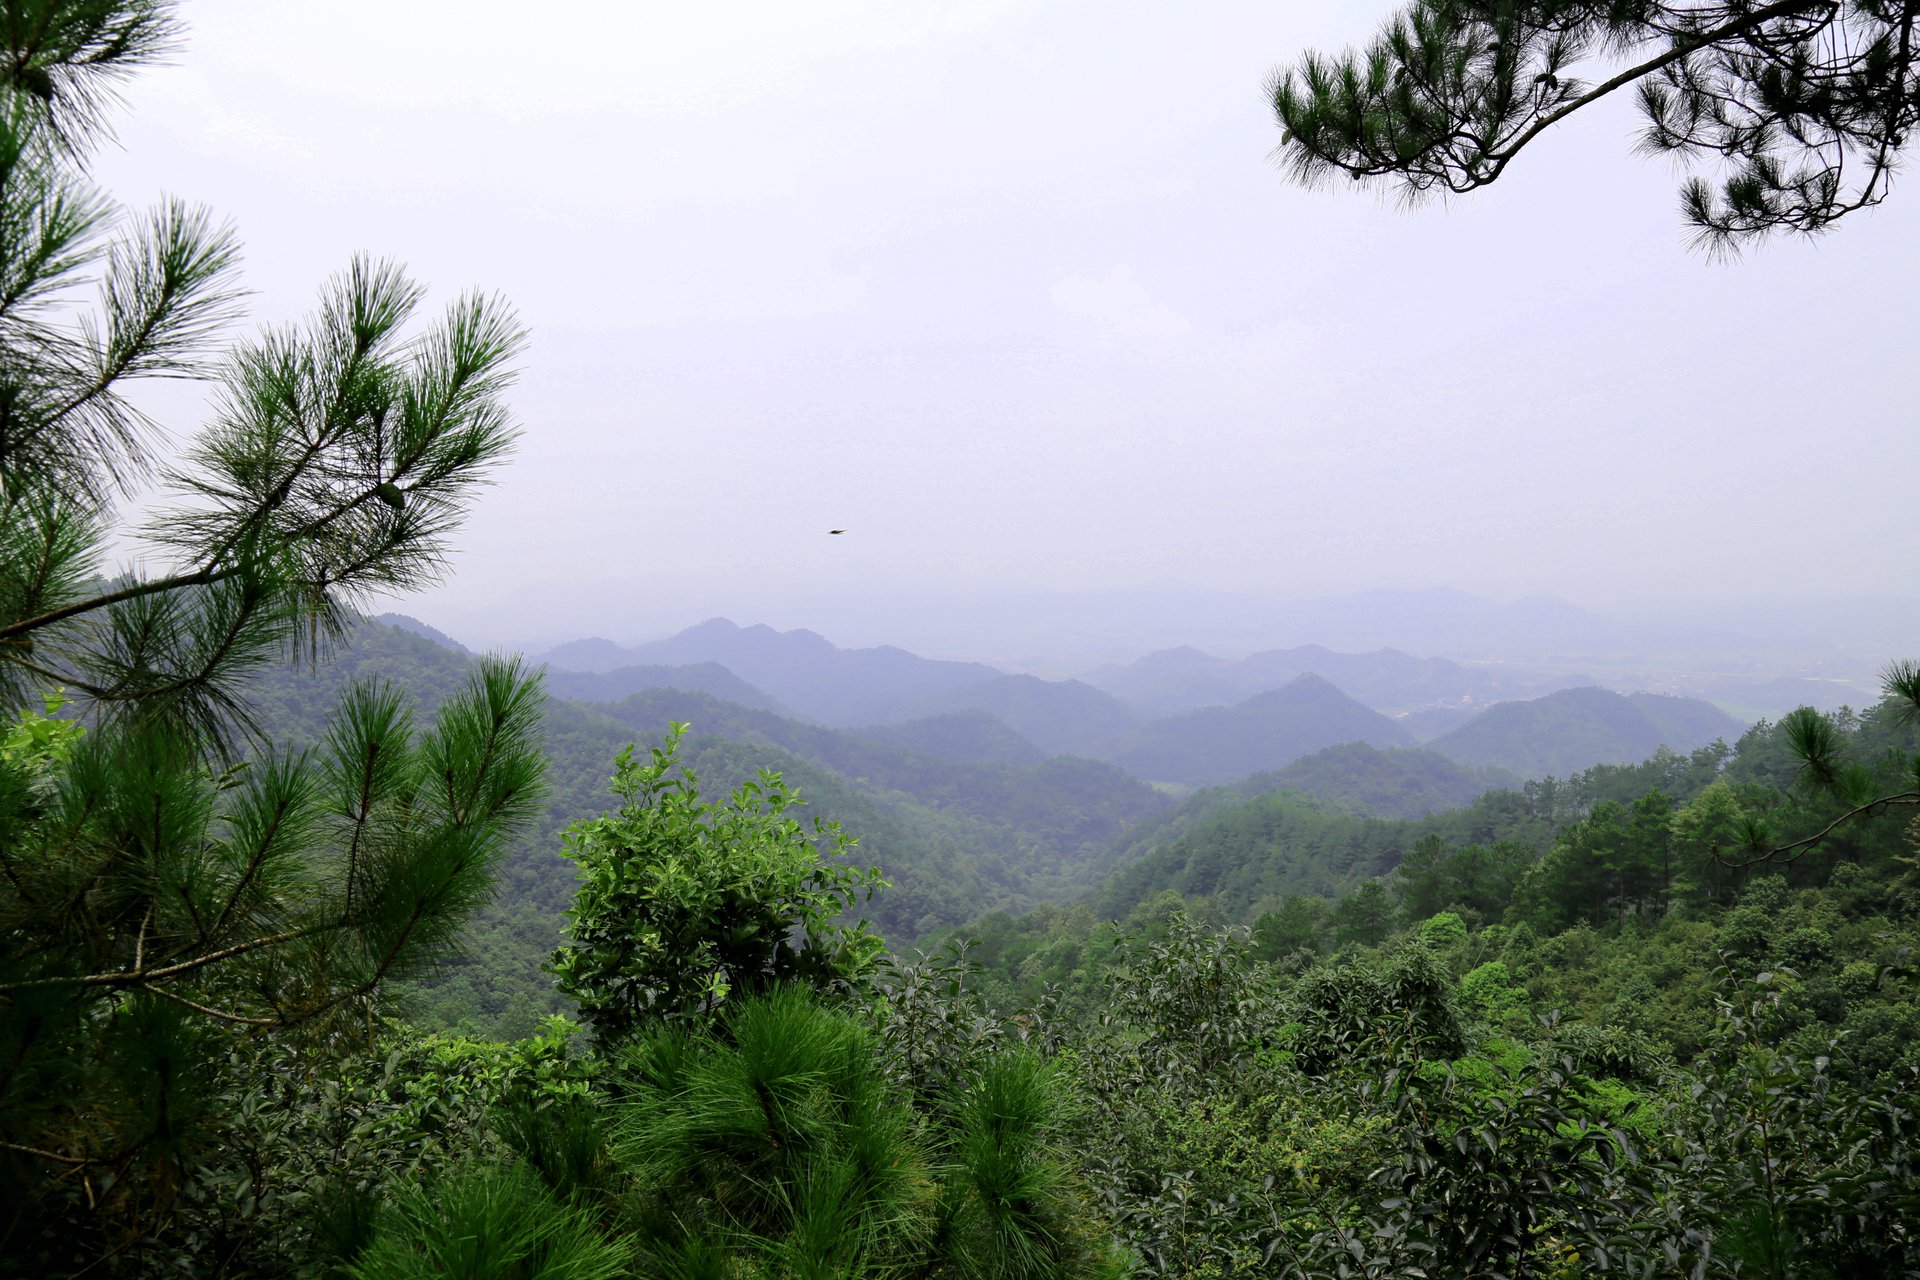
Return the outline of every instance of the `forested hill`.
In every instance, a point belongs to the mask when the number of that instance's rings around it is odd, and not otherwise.
[[[1602,815],[1587,856],[1641,867],[1627,876],[1659,878],[1661,894],[1727,889],[1708,852],[1713,841],[1726,849],[1742,839],[1738,811],[1785,831],[1817,828],[1820,815],[1838,810],[1813,804],[1783,728],[1761,721],[1729,746],[1723,740],[1685,754],[1661,747],[1636,765],[1600,766],[1479,796],[1469,805],[1412,821],[1371,818],[1303,793],[1255,793],[1277,778],[1274,774],[1199,793],[1129,830],[1100,856],[1095,868],[1109,879],[1090,898],[1095,912],[1120,916],[1166,890],[1209,901],[1222,918],[1248,923],[1292,896],[1338,896],[1393,873],[1428,836],[1454,848],[1471,848],[1481,870],[1468,898],[1491,918],[1508,907],[1528,866],[1554,867],[1548,852],[1565,834]],[[1920,748],[1915,729],[1883,705],[1859,717],[1831,714],[1839,742],[1860,768]],[[1571,876],[1543,882],[1529,911],[1573,924],[1613,892],[1600,880]],[[1659,829],[1694,802],[1690,843],[1632,828],[1634,805],[1660,815]]]
[[[1401,927],[1446,911],[1485,933],[1492,949],[1526,956],[1538,993],[1596,1015],[1657,1028],[1665,1041],[1685,1044],[1712,1015],[1705,991],[1725,964],[1806,966],[1810,1002],[1792,1015],[1803,1024],[1835,1023],[1872,987],[1865,962],[1853,963],[1854,995],[1843,1000],[1832,991],[1843,952],[1893,955],[1865,926],[1887,902],[1920,908],[1920,883],[1912,873],[1916,825],[1907,806],[1865,810],[1854,823],[1836,822],[1853,804],[1809,782],[1787,727],[1760,722],[1731,745],[1716,743],[1685,755],[1663,748],[1636,765],[1607,765],[1484,795],[1462,808],[1405,822],[1358,815],[1299,792],[1248,793],[1276,775],[1200,792],[1128,831],[1100,859],[1110,875],[1076,907],[974,921],[955,934],[981,941],[973,956],[1031,999],[1040,983],[1070,981],[1080,965],[1100,966],[1113,939],[1184,907],[1218,923],[1246,925],[1270,959],[1305,951],[1352,959],[1356,948],[1382,945]],[[1920,725],[1892,698],[1858,716],[1834,712],[1821,717],[1834,758],[1871,794],[1901,796],[1920,766]],[[1846,884],[1829,906],[1816,901],[1775,919],[1744,903],[1757,879],[1794,889]],[[1811,849],[1743,867],[1752,840],[1762,852],[1831,826],[1834,834]],[[1689,988],[1663,1013],[1628,1006],[1677,981]],[[1602,963],[1594,930],[1617,933]],[[1627,959],[1657,933],[1659,954]],[[1784,907],[1783,889],[1765,890],[1769,911]],[[1888,1025],[1868,1019],[1867,1034],[1888,1041]],[[1631,983],[1594,972],[1608,965],[1631,974]],[[1920,1016],[1907,1009],[1903,1025],[1920,1036]],[[1890,1061],[1903,1051],[1881,1044],[1875,1061]]]
[[[1723,738],[1736,739],[1746,726],[1707,703],[1692,699],[1643,693],[1623,695],[1592,687],[1564,690],[1533,700],[1497,704],[1465,724],[1430,741],[1427,748],[1469,767],[1504,769],[1522,777],[1566,776],[1597,764],[1624,764],[1644,759],[1663,746],[1685,753]]]
[[[552,696],[597,703],[611,702],[651,689],[680,689],[706,693],[733,704],[783,715],[793,714],[776,699],[743,680],[719,663],[704,662],[675,665],[628,665],[601,671],[570,671],[551,665],[547,666],[547,689]]]
[[[1250,923],[1260,912],[1296,895],[1332,897],[1364,881],[1393,871],[1422,837],[1436,834],[1457,843],[1489,844],[1515,840],[1537,853],[1555,829],[1550,816],[1529,805],[1521,792],[1492,792],[1467,807],[1413,821],[1361,817],[1295,791],[1267,794],[1215,809],[1184,826],[1168,826],[1169,838],[1135,840],[1110,860],[1118,869],[1090,901],[1098,914],[1120,917],[1163,892],[1173,891],[1187,898],[1208,898],[1227,919]]]
[[[1521,780],[1501,769],[1469,769],[1429,750],[1381,749],[1357,742],[1322,749],[1274,772],[1252,776],[1233,788],[1246,795],[1295,789],[1363,815],[1407,820],[1466,806],[1489,791],[1516,787]]]
[[[551,997],[538,965],[558,939],[560,912],[573,896],[573,868],[559,856],[560,834],[572,821],[604,812],[616,803],[606,789],[617,753],[629,743],[657,744],[672,720],[692,723],[681,753],[708,795],[730,791],[767,768],[779,771],[802,793],[809,814],[837,820],[860,841],[856,858],[879,866],[894,886],[871,903],[871,917],[892,943],[905,947],[928,933],[997,908],[1022,909],[1084,883],[1087,863],[1131,822],[1165,808],[1164,797],[1110,765],[1071,757],[964,763],[876,737],[799,722],[693,689],[649,689],[606,704],[550,697],[544,726],[552,797],[535,834],[517,845],[504,871],[500,895],[473,925],[472,960],[457,966],[436,995],[439,1016],[497,1018],[516,1000],[522,1030]],[[419,724],[467,679],[472,658],[415,632],[370,621],[358,627],[318,668],[288,667],[261,674],[250,691],[261,730],[274,743],[323,742],[326,717],[342,690],[357,680],[385,681],[413,698]]]
[[[455,652],[464,654],[470,652],[467,647],[438,629],[409,615],[389,612],[374,616],[371,620],[427,639]]]
[[[1112,743],[1141,720],[1141,716],[1108,694],[1078,680],[1048,681],[1029,675],[1002,675],[921,698],[900,709],[901,716],[916,717],[969,710],[989,713],[1049,752],[1109,758]]]
[[[661,689],[638,693],[602,709],[642,741],[659,737],[671,721],[691,722],[696,735],[706,734],[744,745],[767,744],[837,774],[864,790],[1001,825],[1041,839],[1055,856],[1051,867],[1043,855],[1033,870],[1044,873],[1074,869],[1086,854],[1114,838],[1126,825],[1163,807],[1165,801],[1150,788],[1107,763],[1061,756],[1021,765],[967,764],[894,745],[859,733],[806,724],[727,703],[697,692]]]
[[[1047,754],[1000,719],[984,711],[974,710],[932,715],[895,724],[857,730],[859,736],[963,764],[1010,765],[1036,764]]]

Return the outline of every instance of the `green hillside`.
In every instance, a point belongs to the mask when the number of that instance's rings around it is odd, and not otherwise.
[[[954,712],[886,725],[863,728],[856,731],[861,737],[963,764],[998,765],[1022,765],[1039,763],[1047,754],[989,712],[975,710]]]
[[[645,690],[666,688],[701,692],[745,707],[791,715],[779,701],[744,681],[716,662],[676,665],[626,665],[598,671],[570,671],[549,663],[546,677],[548,690],[552,696],[597,703],[612,702]]]
[[[435,1020],[522,1031],[557,1004],[539,967],[558,936],[561,913],[573,895],[573,868],[557,852],[566,826],[611,807],[607,786],[617,753],[629,743],[656,744],[672,721],[692,723],[681,753],[707,790],[730,791],[772,768],[799,790],[811,813],[837,820],[859,840],[857,859],[880,866],[893,887],[872,903],[871,916],[881,932],[899,947],[995,908],[1025,909],[1083,882],[1088,862],[1132,822],[1165,808],[1164,797],[1110,765],[1090,760],[1044,757],[1025,763],[960,763],[861,733],[831,729],[723,700],[698,689],[650,688],[607,703],[550,698],[544,725],[552,795],[535,834],[517,844],[502,870],[499,891],[470,926],[464,954],[420,990],[416,1011]],[[252,690],[261,727],[273,742],[316,742],[338,693],[357,680],[384,680],[414,697],[424,716],[460,686],[473,659],[413,631],[370,622],[355,629],[320,666],[277,669],[258,678]],[[1019,741],[1002,728],[1002,747]]]
[[[962,685],[906,703],[901,714],[915,717],[958,711],[986,711],[1050,754],[1103,755],[1105,746],[1139,722],[1139,716],[1108,694],[1080,681],[1046,681],[1030,675],[1001,675]]]
[[[1357,742],[1322,749],[1277,771],[1255,776],[1235,785],[1235,790],[1249,794],[1261,791],[1299,791],[1367,816],[1410,819],[1466,806],[1486,792],[1515,786],[1519,780],[1502,770],[1468,769],[1432,751],[1397,748],[1382,749]]]
[[[1663,745],[1685,753],[1720,738],[1735,738],[1745,726],[1709,704],[1690,699],[1644,694],[1626,696],[1593,687],[1559,691],[1537,699],[1497,704],[1463,725],[1429,741],[1426,748],[1468,767],[1504,769],[1521,777],[1567,776],[1598,764],[1621,764],[1643,759]]]

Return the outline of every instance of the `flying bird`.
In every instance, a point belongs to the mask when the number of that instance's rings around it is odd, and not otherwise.
[[[833,535],[843,534],[848,531],[845,529],[830,529],[828,532]]]

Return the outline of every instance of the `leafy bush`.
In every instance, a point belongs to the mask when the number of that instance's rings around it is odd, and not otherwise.
[[[702,802],[694,775],[679,765],[676,752],[687,725],[673,724],[664,743],[641,761],[630,747],[619,756],[612,787],[623,803],[617,812],[576,823],[565,834],[567,856],[580,864],[582,876],[566,929],[567,943],[552,956],[552,970],[603,1040],[617,1043],[652,1021],[709,1017],[736,990],[745,995],[794,979],[825,988],[869,974],[885,944],[865,927],[837,924],[838,914],[885,884],[877,868],[857,869],[841,861],[855,843],[835,824],[817,819],[811,835],[786,811],[801,802],[776,773],[765,771],[723,803]]]

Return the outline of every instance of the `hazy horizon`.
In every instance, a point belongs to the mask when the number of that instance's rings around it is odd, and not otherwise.
[[[1801,601],[1750,602],[1740,611],[1599,613],[1547,596],[1500,602],[1444,588],[1408,593],[1388,590],[1291,601],[1163,589],[1081,594],[1035,591],[1016,596],[962,596],[894,602],[892,607],[834,610],[819,600],[757,611],[723,608],[599,625],[560,625],[534,607],[510,617],[542,616],[539,627],[520,629],[394,607],[475,650],[518,651],[537,656],[568,642],[598,638],[632,649],[716,619],[780,632],[809,631],[842,649],[901,648],[922,657],[975,662],[1050,679],[1075,679],[1124,666],[1154,653],[1186,647],[1232,661],[1260,652],[1318,646],[1340,654],[1387,650],[1548,674],[1580,673],[1617,688],[1687,688],[1715,678],[1749,683],[1778,678],[1839,682],[1865,695],[1875,695],[1885,662],[1904,653],[1901,640],[1920,631],[1920,602],[1889,598],[1827,603],[1817,612]]]
[[[506,4],[295,7],[198,0],[176,65],[133,80],[120,140],[96,165],[104,185],[136,207],[169,190],[236,219],[258,323],[302,315],[325,277],[362,249],[404,260],[440,303],[475,285],[514,301],[534,337],[513,402],[527,434],[461,534],[446,585],[384,605],[493,644],[578,634],[659,635],[708,615],[811,627],[844,642],[993,648],[1039,663],[1063,621],[1039,614],[935,641],[939,603],[1172,590],[1283,603],[1375,589],[1454,588],[1502,601],[1547,596],[1610,615],[1903,594],[1915,522],[1905,487],[1920,458],[1910,394],[1911,325],[1899,320],[1920,273],[1920,192],[1905,190],[1818,240],[1782,240],[1724,264],[1688,249],[1671,167],[1632,155],[1632,103],[1612,100],[1554,129],[1487,192],[1410,212],[1352,189],[1300,190],[1274,169],[1265,75],[1302,52],[1367,39],[1388,6],[1366,0],[1307,7],[1225,3],[1197,16],[1135,5],[959,3],[596,9],[589,43],[562,29],[523,30]],[[160,399],[177,434],[200,412],[197,390]]]

